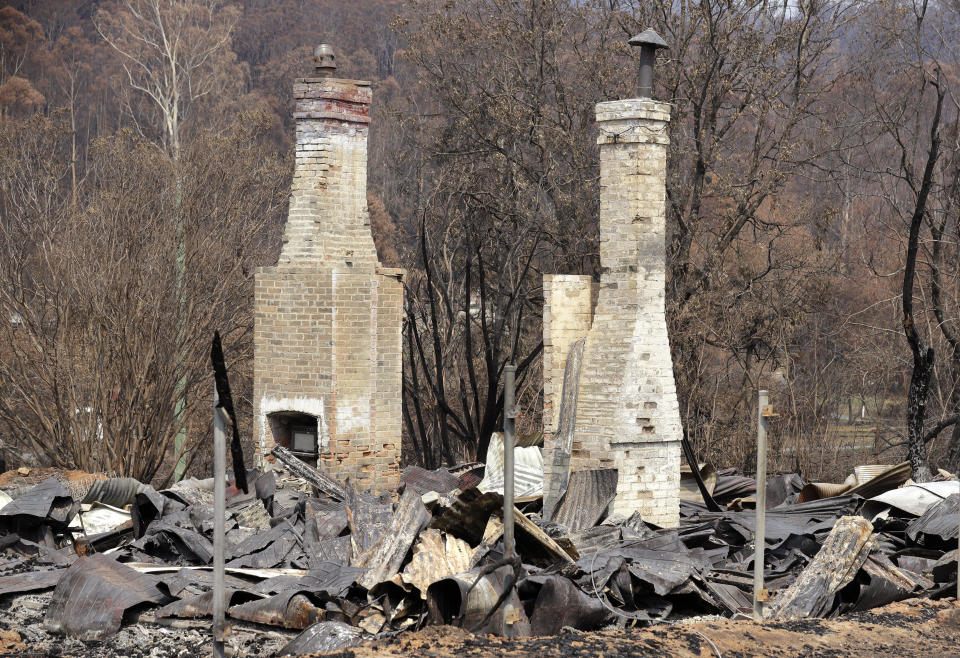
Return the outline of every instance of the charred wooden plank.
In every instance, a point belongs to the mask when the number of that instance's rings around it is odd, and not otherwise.
[[[852,581],[872,550],[871,536],[874,526],[862,517],[844,516],[837,521],[820,550],[792,585],[777,598],[767,616],[778,619],[793,619],[824,616],[833,610],[837,593],[846,585]],[[762,568],[761,564],[754,568]]]
[[[276,458],[294,475],[306,481],[326,495],[339,501],[345,500],[345,489],[344,484],[332,477],[321,472],[305,463],[281,446],[275,446],[270,453]]]

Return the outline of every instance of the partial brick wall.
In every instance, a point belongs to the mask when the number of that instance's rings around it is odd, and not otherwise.
[[[598,300],[584,350],[571,469],[617,468],[620,476],[614,510],[623,514],[640,511],[645,520],[671,528],[679,523],[679,483],[681,426],[664,311],[665,275],[665,192],[667,133],[669,105],[645,99],[605,102],[597,105],[600,153],[600,252],[602,269]]]
[[[543,366],[544,398],[543,417],[545,437],[545,464],[550,450],[550,440],[557,429],[566,359],[572,345],[578,340],[586,336],[591,326],[597,298],[598,288],[589,275],[548,275],[543,276],[544,303],[543,310]]]
[[[282,252],[277,265],[258,269],[255,278],[255,371],[254,375],[255,433],[264,456],[274,447],[269,414],[295,412],[317,418],[320,450],[318,466],[337,478],[349,478],[359,489],[388,489],[394,487],[399,477],[401,437],[401,339],[403,298],[402,271],[379,268],[366,205],[367,132],[371,94],[369,83],[331,78],[297,79],[294,89],[297,138],[295,170]]]

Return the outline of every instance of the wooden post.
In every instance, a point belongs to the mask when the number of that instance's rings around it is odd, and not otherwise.
[[[755,550],[754,563],[754,581],[753,604],[754,618],[759,621],[763,619],[762,610],[762,602],[765,598],[764,587],[765,516],[766,498],[767,444],[767,418],[769,402],[769,395],[767,390],[760,390],[758,398],[758,426],[756,488]]]
[[[224,413],[219,406],[219,396],[214,385],[214,535],[213,539],[214,549],[213,622],[213,653],[216,658],[223,658],[224,652],[225,610],[225,558],[224,554],[225,532],[225,483],[226,437]]]
[[[505,559],[512,559],[515,553],[514,526],[514,457],[515,436],[514,432],[515,408],[515,373],[516,369],[514,365],[506,365],[504,372],[505,383],[503,419],[504,433],[503,444],[504,456],[503,460],[504,470],[504,537]]]

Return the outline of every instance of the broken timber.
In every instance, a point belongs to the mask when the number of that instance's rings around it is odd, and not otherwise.
[[[271,449],[271,454],[281,462],[291,473],[307,482],[328,496],[338,501],[344,501],[346,496],[344,486],[337,480],[306,464],[280,445]]]
[[[793,584],[774,602],[769,617],[777,619],[793,619],[825,616],[833,607],[837,593],[854,579],[873,547],[872,537],[873,525],[863,517],[845,516],[839,519],[824,542],[822,547]]]

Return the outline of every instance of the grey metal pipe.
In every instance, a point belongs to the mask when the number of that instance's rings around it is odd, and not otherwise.
[[[511,559],[515,554],[514,523],[514,482],[515,412],[515,375],[516,369],[514,365],[506,365],[504,371],[504,405],[503,416],[504,436],[503,440],[504,460],[504,533],[505,559]]]
[[[767,448],[767,419],[764,414],[765,409],[769,404],[769,395],[767,390],[760,390],[758,397],[758,423],[756,504],[754,574],[753,610],[755,620],[762,620],[762,604],[764,585],[765,520],[766,496]]]
[[[224,413],[219,406],[219,396],[214,385],[214,511],[215,515],[213,544],[214,548],[213,627],[213,653],[216,658],[222,658],[224,654],[225,604],[225,558],[224,554],[225,526],[226,435]]]

